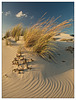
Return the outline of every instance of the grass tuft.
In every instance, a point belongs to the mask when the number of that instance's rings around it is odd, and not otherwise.
[[[17,37],[21,36],[22,32],[22,24],[17,24],[19,25],[14,26],[12,30],[11,29],[11,34],[14,39],[15,35]]]
[[[24,34],[25,46],[26,47],[31,47],[31,51],[32,50],[36,53],[44,58],[47,58],[46,55],[47,54],[51,56],[49,57],[53,59],[54,55],[55,50],[56,52],[55,42],[52,41],[54,41],[53,37],[56,35],[60,34],[64,28],[67,28],[71,26],[70,22],[73,20],[69,19],[71,20],[66,20],[60,23],[57,23],[57,19],[60,17],[62,16],[60,16],[56,18],[52,17],[51,19],[48,18],[47,20],[43,20],[45,19],[43,18],[46,13],[39,19],[39,21],[35,24],[33,25],[29,28],[28,29],[26,33]]]

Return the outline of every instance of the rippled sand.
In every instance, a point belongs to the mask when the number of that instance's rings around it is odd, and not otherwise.
[[[71,42],[57,42],[58,49],[59,53],[58,51],[55,55],[57,63],[52,62],[48,62],[41,58],[35,55],[29,53],[25,53],[23,54],[27,57],[25,58],[30,58],[34,59],[34,62],[30,63],[29,66],[32,66],[32,70],[29,70],[29,69],[24,72],[24,74],[22,74],[12,73],[12,68],[13,70],[12,64],[12,60],[13,60],[15,56],[17,51],[18,45],[11,46],[5,46],[5,42],[3,39],[2,44],[3,51],[2,54],[3,58],[1,59],[3,60],[2,63],[2,97],[5,98],[73,98],[74,96],[74,74],[73,57],[73,53],[69,53],[71,52],[65,50],[65,48],[69,46],[73,46],[73,43]],[[6,73],[8,77],[5,77],[5,75]]]

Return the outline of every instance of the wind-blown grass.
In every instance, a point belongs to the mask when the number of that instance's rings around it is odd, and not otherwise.
[[[53,38],[55,37],[53,36],[60,34],[63,30],[63,29],[67,28],[71,26],[71,23],[69,23],[73,20],[72,19],[66,20],[60,23],[57,22],[58,18],[62,17],[60,16],[56,18],[52,17],[51,19],[49,18],[45,20],[44,16],[47,14],[45,13],[38,21],[37,23],[28,28],[25,28],[23,31],[22,26],[22,24],[19,24],[14,27],[13,28],[10,33],[13,38],[15,38],[15,41],[18,41],[19,40],[19,36],[24,35],[25,47],[28,48],[30,47],[30,51],[31,50],[36,53],[42,57],[47,59],[47,58],[46,54],[51,56],[50,57],[51,59],[55,59],[52,57],[54,57],[54,53],[56,50],[56,46]],[[9,32],[7,32],[6,36],[9,37]]]
[[[35,29],[29,28],[31,29],[28,29],[26,34],[25,35],[25,46],[27,47],[31,47],[35,45],[40,37],[43,35],[42,31],[39,29]]]
[[[51,41],[53,41],[53,37],[56,35],[60,34],[64,28],[67,28],[71,26],[70,22],[73,20],[69,19],[71,20],[66,20],[60,23],[55,22],[57,21],[57,20],[60,16],[56,18],[52,17],[51,19],[44,20],[44,18],[43,18],[46,13],[39,19],[39,21],[37,23],[29,28],[28,29],[26,33],[24,39],[25,37],[25,47],[31,47],[31,51],[32,50],[36,53],[44,58],[46,58],[46,54],[50,55],[50,56],[53,60],[54,55],[53,51],[54,53],[56,49],[55,47],[55,43],[53,42]]]
[[[22,24],[19,24],[15,26],[14,27],[11,31],[11,34],[14,39],[15,36],[15,41],[18,41],[19,39],[19,37],[22,33]]]

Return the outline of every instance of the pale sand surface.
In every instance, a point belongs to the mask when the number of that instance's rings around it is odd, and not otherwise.
[[[16,55],[18,46],[18,45],[23,42],[19,42],[23,40],[21,40],[17,43],[13,43],[15,44],[12,46],[6,46],[5,44],[5,40],[3,40],[2,43],[2,77],[2,97],[5,98],[73,98],[74,96],[74,67],[73,63],[74,59],[73,55],[74,56],[70,51],[66,51],[65,48],[69,46],[72,46],[73,48],[73,42],[57,42],[58,50],[56,54],[55,52],[55,58],[57,63],[56,63],[52,61],[50,62],[46,61],[40,57],[31,53],[28,53],[27,51],[23,54],[27,57],[25,58],[30,58],[34,59],[34,62],[29,63],[29,67],[32,66],[32,68],[31,70],[27,69],[25,70],[24,74],[22,74],[12,73],[12,69],[13,69],[12,65],[12,61]],[[5,77],[5,75],[6,73],[8,77]]]
[[[57,41],[59,41],[63,39],[74,39],[74,37],[72,36],[70,36],[70,34],[61,33],[60,35],[56,36],[53,37],[57,39]]]

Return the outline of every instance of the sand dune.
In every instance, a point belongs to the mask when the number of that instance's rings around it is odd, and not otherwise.
[[[56,42],[58,47],[58,51],[55,54],[56,63],[52,61],[50,62],[46,61],[40,57],[31,53],[25,52],[24,55],[27,59],[30,58],[34,59],[34,62],[29,63],[29,67],[33,66],[31,70],[27,69],[25,70],[24,74],[22,74],[12,73],[12,69],[13,69],[12,65],[12,61],[16,54],[18,46],[16,45],[10,46],[6,46],[5,44],[5,40],[3,40],[2,43],[3,52],[2,53],[3,58],[2,59],[2,97],[5,98],[73,98],[74,96],[74,67],[73,62],[74,60],[73,53],[69,52],[71,51],[66,51],[66,49],[68,46],[72,46],[73,48],[73,42]],[[20,43],[21,40],[17,43],[16,44]]]
[[[69,34],[62,33],[57,36],[54,36],[54,37],[57,41],[61,41],[63,39],[70,40],[70,39],[74,40],[74,37]]]

